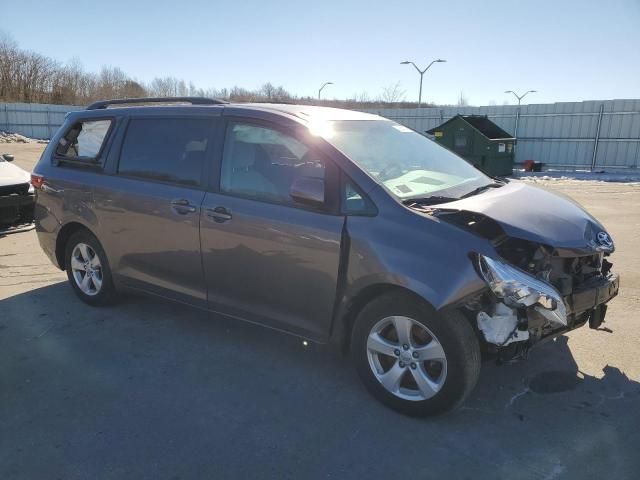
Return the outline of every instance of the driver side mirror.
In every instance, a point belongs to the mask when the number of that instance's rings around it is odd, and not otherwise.
[[[4,160],[8,162],[12,162],[14,159],[14,155],[10,154],[3,154],[2,156]]]
[[[324,179],[309,177],[301,177],[296,179],[295,179],[290,189],[290,196],[297,202],[315,207],[324,206],[325,200],[325,184]]]

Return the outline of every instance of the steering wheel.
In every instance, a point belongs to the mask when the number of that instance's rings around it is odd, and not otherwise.
[[[378,173],[378,178],[383,181],[391,178],[395,178],[393,176],[386,178],[388,174],[389,174],[396,170],[401,173],[403,172],[402,167],[399,163],[395,162],[392,162],[389,164]]]
[[[298,164],[295,165],[296,167],[297,168],[305,166],[322,167],[321,161],[317,160],[312,160],[311,153],[310,151],[307,151],[300,159]]]

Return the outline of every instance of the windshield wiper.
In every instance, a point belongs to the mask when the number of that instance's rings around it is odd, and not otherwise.
[[[462,199],[479,194],[480,193],[491,188],[498,188],[504,186],[504,183],[495,182],[477,188],[461,196],[460,199]]]
[[[452,202],[458,200],[457,198],[448,197],[444,196],[429,196],[427,197],[422,197],[408,198],[403,200],[403,204],[408,205],[413,204],[426,205],[430,205],[444,203]]]
[[[437,195],[424,197],[412,197],[404,199],[403,202],[406,205],[414,204],[425,205],[431,205],[456,201],[478,194],[488,189],[502,187],[506,183],[494,182],[477,188],[459,197],[450,197]]]

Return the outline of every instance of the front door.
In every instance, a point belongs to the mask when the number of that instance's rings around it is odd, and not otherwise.
[[[206,289],[201,261],[199,230],[201,204],[205,195],[203,186],[204,170],[212,147],[215,119],[207,118],[134,118],[130,120],[122,147],[116,176],[106,176],[94,195],[101,222],[101,236],[115,275],[125,283],[174,299],[206,306]]]
[[[201,226],[202,255],[210,305],[212,309],[317,339],[327,338],[335,300],[344,217],[332,213],[328,201],[326,207],[314,208],[295,203],[289,194],[292,183],[296,178],[307,177],[324,178],[326,187],[334,178],[333,167],[291,133],[262,125],[243,122],[229,122],[227,129],[220,178],[220,192],[208,192],[204,199]]]

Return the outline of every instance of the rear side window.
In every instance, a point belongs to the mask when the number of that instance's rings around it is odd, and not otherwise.
[[[139,178],[180,184],[188,186],[199,186],[201,182],[207,148],[211,142],[214,120],[194,118],[148,118],[146,119],[132,119],[129,124],[121,152],[118,170],[119,174]]]
[[[83,121],[75,123],[60,140],[56,149],[56,154],[66,159],[75,160],[95,161],[99,154],[105,141],[112,124],[112,120],[97,120],[95,121]]]

